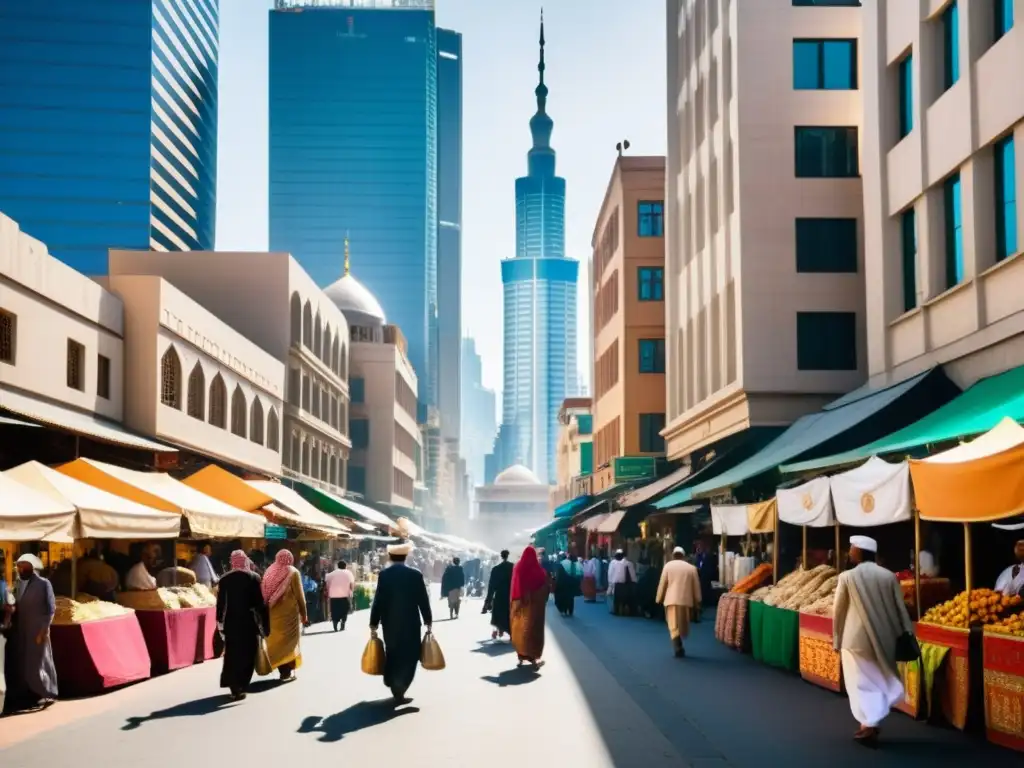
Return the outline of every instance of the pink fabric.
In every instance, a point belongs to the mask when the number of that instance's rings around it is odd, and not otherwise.
[[[268,605],[273,606],[283,598],[288,586],[288,580],[293,570],[294,557],[290,551],[282,550],[277,553],[274,563],[265,571],[262,583],[262,593]]]
[[[230,565],[232,570],[245,571],[250,570],[250,560],[243,550],[234,550],[230,556]]]
[[[346,598],[351,598],[353,593],[354,577],[351,571],[344,569],[336,569],[324,577],[328,592],[328,597],[333,599]]]

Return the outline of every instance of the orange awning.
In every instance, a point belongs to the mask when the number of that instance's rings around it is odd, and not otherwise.
[[[916,503],[922,519],[949,522],[980,522],[993,521],[1015,516],[1024,512],[1024,428],[1007,417],[990,431],[971,441],[925,459],[910,461],[910,469]]]

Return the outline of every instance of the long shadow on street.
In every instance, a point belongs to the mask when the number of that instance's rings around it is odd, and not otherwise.
[[[154,711],[147,716],[135,717],[128,717],[122,728],[123,732],[139,729],[144,723],[160,720],[179,718],[195,717],[209,714],[235,706],[245,705],[240,702],[233,702],[226,692],[220,694],[178,704],[163,710]],[[248,692],[250,696],[282,685],[280,680],[261,680],[252,684]]]
[[[304,718],[297,732],[304,734],[320,733],[318,741],[329,743],[340,741],[347,735],[364,729],[384,724],[399,717],[420,712],[419,708],[407,705],[408,701],[398,704],[391,698],[366,702],[359,702],[338,713],[322,718],[318,716],[311,716]]]

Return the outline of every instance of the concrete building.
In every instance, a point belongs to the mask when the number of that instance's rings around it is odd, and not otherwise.
[[[769,0],[755,2],[671,0],[667,3],[668,146],[664,219],[667,258],[665,262],[667,423],[663,432],[669,458],[680,458],[750,426],[787,424],[862,384],[867,372],[862,228],[860,44],[863,8]]]
[[[618,456],[664,456],[665,446],[660,433],[665,428],[665,316],[664,283],[665,253],[664,220],[665,159],[661,157],[618,157],[592,235],[592,290],[594,350],[593,449],[592,467],[594,492],[615,484],[613,461]]]
[[[410,510],[415,507],[414,488],[417,477],[417,462],[422,454],[420,432],[417,424],[416,375],[408,359],[405,340],[397,326],[387,326],[384,312],[374,295],[351,274],[347,242],[344,276],[323,291],[348,321],[352,341],[348,384],[351,397],[350,430],[353,454],[348,470],[348,491],[364,495],[368,500]]]
[[[167,281],[159,276],[116,274],[101,280],[123,302],[125,323],[124,423],[136,431],[274,477],[281,474],[282,421],[286,365],[253,343]]]
[[[865,277],[868,285],[867,308],[868,373],[873,382],[899,381],[940,363],[961,386],[1024,363],[1024,264],[1020,257],[1024,238],[1024,149],[1024,91],[1019,83],[1024,61],[1024,2],[1017,0],[910,3],[899,0],[877,0],[864,6],[863,64],[865,126],[862,153],[864,183]]]
[[[344,493],[350,452],[348,379],[350,340],[348,321],[291,256],[285,253],[183,252],[173,254],[112,250],[109,255],[109,275],[155,275],[163,278],[286,367],[281,435],[282,475],[298,479],[334,493]]]
[[[516,464],[509,467],[498,474],[493,483],[475,488],[476,513],[471,529],[474,538],[497,550],[510,545],[515,541],[517,533],[540,526],[550,519],[549,496],[549,486],[541,482],[534,473],[525,466]]]
[[[555,507],[581,495],[588,495],[590,491],[590,479],[593,472],[593,427],[592,400],[588,397],[578,397],[565,399],[559,413],[559,426],[558,449],[556,460],[556,483],[552,491],[552,506]]]

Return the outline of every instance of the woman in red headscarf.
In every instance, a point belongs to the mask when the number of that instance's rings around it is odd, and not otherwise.
[[[542,655],[544,644],[545,614],[549,591],[547,572],[541,566],[534,546],[527,546],[513,570],[510,597],[512,643],[518,655],[520,664],[526,661],[536,666]]]

